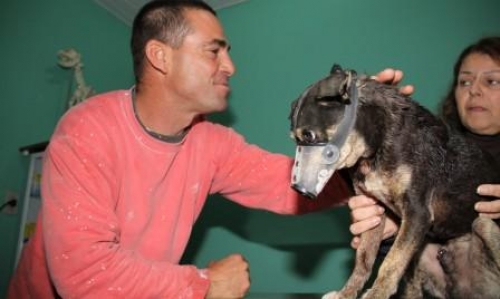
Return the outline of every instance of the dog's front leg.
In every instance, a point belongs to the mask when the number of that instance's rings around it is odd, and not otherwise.
[[[491,219],[484,217],[479,217],[475,219],[472,226],[474,238],[478,237],[478,240],[481,240],[485,247],[488,251],[491,256],[491,261],[500,271],[500,229],[498,225]]]
[[[500,228],[492,219],[480,216],[475,219],[472,225],[472,238],[468,260],[470,261],[469,265],[473,265],[475,274],[471,279],[471,294],[468,298],[500,299]],[[467,298],[462,296],[461,298]]]
[[[403,211],[401,226],[394,243],[387,256],[382,263],[375,281],[372,287],[361,297],[364,299],[386,299],[396,293],[399,283],[410,262],[422,245],[426,234],[430,226],[430,214],[428,210],[421,207],[413,207],[409,203]],[[409,202],[411,199],[405,197],[404,201]]]
[[[360,243],[356,252],[355,266],[350,277],[340,292],[333,291],[324,295],[322,299],[353,299],[357,298],[358,293],[362,290],[365,284],[372,272],[373,267],[382,239],[385,220],[385,215],[384,215],[380,225],[360,235]]]
[[[403,299],[420,299],[427,298],[426,293],[427,293],[435,299],[443,299],[448,298],[446,292],[446,281],[444,272],[438,259],[439,252],[441,248],[440,244],[427,243],[422,249],[422,252],[413,259],[412,264],[408,266],[407,270],[403,276],[401,293],[398,292],[396,298]]]

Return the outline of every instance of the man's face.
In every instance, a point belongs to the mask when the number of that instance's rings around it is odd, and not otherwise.
[[[210,13],[202,10],[190,9],[184,12],[192,30],[185,38],[180,48],[173,50],[173,57],[168,82],[169,86],[179,97],[183,101],[186,112],[198,114],[205,114],[224,110],[227,106],[227,99],[230,92],[229,78],[236,71],[228,52],[229,46],[220,23],[217,18]]]

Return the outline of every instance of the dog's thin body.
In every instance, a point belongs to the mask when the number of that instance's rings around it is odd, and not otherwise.
[[[433,259],[437,263],[437,256],[426,263],[414,263],[413,259],[432,252],[423,247],[431,241],[444,245],[444,251],[459,252],[457,242],[465,236],[475,240],[485,236],[485,231],[473,231],[471,226],[477,215],[473,206],[477,201],[489,199],[480,197],[475,191],[481,183],[500,183],[500,175],[495,167],[478,147],[469,143],[457,133],[453,132],[440,120],[416,102],[400,94],[396,88],[379,83],[363,76],[356,82],[358,99],[355,123],[340,151],[335,169],[349,167],[356,192],[371,195],[380,201],[401,219],[400,228],[392,247],[379,269],[377,277],[372,287],[364,294],[362,298],[387,298],[396,293],[404,274],[407,287],[398,294],[405,298],[423,298],[424,288],[438,298],[473,298],[464,296],[457,289],[475,289],[470,285],[460,286],[462,276],[449,274],[450,269],[463,262],[456,259],[450,261],[449,254],[440,255],[445,272],[436,270],[432,279],[426,278],[422,268],[431,264]],[[302,109],[293,113],[293,133],[300,143],[321,144],[329,143],[343,121],[342,117],[350,100],[346,92],[346,78],[350,78],[343,70],[334,68],[331,75],[311,87],[294,109]],[[361,244],[356,253],[356,264],[352,274],[342,291],[329,293],[323,297],[328,299],[355,298],[369,277],[382,236],[379,226],[376,231],[365,232],[361,237]],[[316,187],[299,186],[304,190],[313,195]],[[498,260],[490,272],[499,271],[500,264]],[[468,246],[461,255],[469,254],[471,250]],[[296,164],[304,168],[308,167],[299,160]],[[413,269],[413,273],[408,273],[408,269]],[[496,296],[482,298],[500,298]],[[477,245],[469,242],[471,247]],[[315,173],[313,168],[309,172]]]

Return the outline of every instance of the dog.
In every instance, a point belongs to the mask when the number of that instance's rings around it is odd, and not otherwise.
[[[382,262],[373,284],[363,294],[362,298],[389,298],[394,295],[398,298],[500,298],[500,231],[497,223],[488,218],[478,216],[474,209],[475,202],[494,199],[476,194],[477,186],[484,183],[500,183],[500,171],[489,156],[449,127],[440,119],[408,96],[400,94],[397,87],[377,82],[366,75],[357,75],[355,71],[342,69],[339,65],[334,65],[329,75],[308,87],[292,105],[291,118],[291,134],[297,144],[291,184],[298,192],[315,199],[335,171],[345,168],[349,173],[355,193],[368,195],[378,200],[401,221],[400,228],[386,257]],[[356,252],[355,265],[351,275],[341,291],[324,294],[323,299],[357,298],[370,277],[382,239],[383,225],[361,234],[361,242]]]

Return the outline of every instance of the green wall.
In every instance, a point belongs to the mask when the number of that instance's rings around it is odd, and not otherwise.
[[[467,0],[415,1],[382,0],[378,1],[353,0],[250,0],[244,3],[218,12],[232,45],[232,55],[238,70],[232,81],[234,91],[230,99],[231,107],[226,113],[215,115],[214,119],[234,127],[250,141],[272,151],[293,154],[294,146],[288,136],[290,104],[307,85],[325,75],[334,62],[361,72],[373,73],[388,66],[404,69],[405,81],[417,87],[414,97],[433,110],[449,83],[452,65],[459,51],[466,45],[484,35],[500,34],[500,2],[496,0]],[[27,159],[19,154],[18,147],[47,140],[64,109],[70,81],[70,73],[56,66],[58,49],[76,47],[83,55],[86,80],[99,92],[120,88],[128,88],[132,83],[131,62],[128,49],[129,28],[92,1],[53,0],[24,2],[3,0],[0,6],[0,64],[2,68],[0,84],[3,98],[0,102],[0,198],[9,190],[23,192],[28,164]],[[352,263],[352,251],[349,247],[349,216],[345,208],[297,217],[280,216],[260,211],[249,211],[218,197],[212,197],[195,229],[194,234],[184,260],[203,266],[208,262],[232,252],[242,252],[251,263],[252,291],[267,292],[321,292],[341,286],[347,277]],[[11,274],[20,218],[18,213],[14,215],[0,214],[0,298],[4,292]]]

